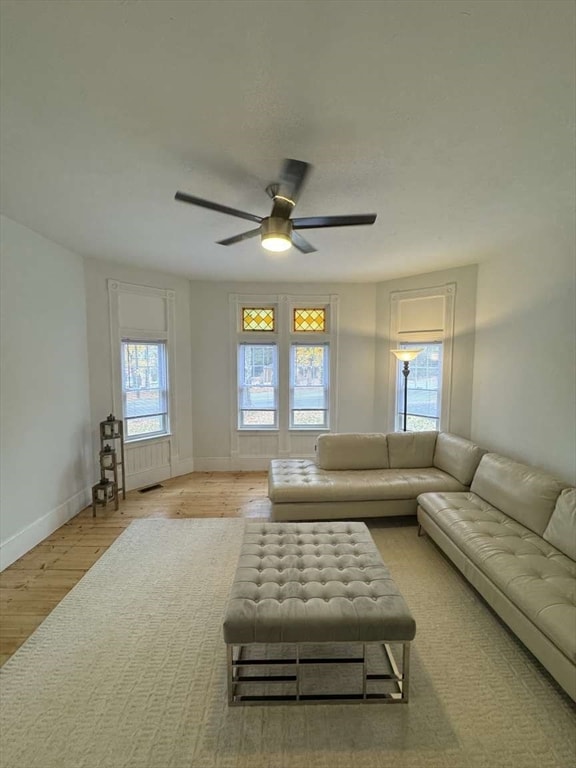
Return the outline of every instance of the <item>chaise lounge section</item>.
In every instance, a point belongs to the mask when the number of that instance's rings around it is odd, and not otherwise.
[[[415,433],[354,433],[324,434],[318,438],[316,459],[275,459],[271,461],[268,477],[269,497],[272,503],[271,519],[275,521],[319,520],[347,519],[416,514],[418,495],[425,492],[444,491],[464,491],[468,489],[483,452],[476,444],[453,434],[431,431]]]
[[[533,467],[515,462],[499,454],[489,453],[483,456],[468,492],[444,492],[426,493],[419,496],[417,514],[419,524],[503,620],[572,698],[576,701],[576,488],[567,487],[554,477]]]

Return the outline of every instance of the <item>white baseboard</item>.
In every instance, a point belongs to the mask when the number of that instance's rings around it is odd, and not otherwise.
[[[54,509],[45,514],[19,532],[0,544],[0,572],[6,568],[67,522],[91,503],[91,488],[85,488]]]
[[[155,484],[171,478],[190,473],[194,471],[194,460],[190,459],[176,461],[174,466],[166,465],[154,468],[150,468],[140,472],[131,474],[126,477],[126,486],[127,490],[133,490]]]
[[[193,458],[181,460],[176,461],[173,467],[172,472],[173,477],[179,476],[191,473],[195,470],[195,464]]]
[[[249,457],[233,456],[235,457],[209,458],[196,458],[194,461],[194,471],[205,472],[255,471],[268,471],[270,462],[273,457]],[[313,456],[305,457],[299,454],[298,458],[314,458]]]
[[[171,474],[170,465],[148,469],[144,471],[127,475],[126,480],[126,490],[128,491],[149,486],[161,482],[170,478]]]

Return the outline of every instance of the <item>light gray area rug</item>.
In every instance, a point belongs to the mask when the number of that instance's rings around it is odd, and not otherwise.
[[[132,524],[1,670],[0,765],[4,768],[346,768],[540,768],[573,766],[576,754],[576,711],[573,704],[477,597],[427,538],[417,538],[416,528],[372,523],[373,535],[418,621],[411,666],[411,702],[407,705],[371,704],[337,704],[228,707],[226,701],[226,666],[221,624],[227,593],[235,568],[244,521],[220,520],[139,520]]]

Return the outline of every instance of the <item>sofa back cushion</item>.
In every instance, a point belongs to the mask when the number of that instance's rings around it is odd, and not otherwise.
[[[390,468],[415,468],[432,467],[436,440],[438,432],[434,431],[427,432],[403,432],[391,433],[387,434],[389,464]]]
[[[387,435],[379,433],[337,433],[320,435],[317,440],[317,452],[316,463],[322,470],[376,469],[384,469],[389,468],[387,442]]]
[[[469,487],[484,451],[474,443],[464,438],[448,433],[440,433],[437,437],[434,454],[434,466],[448,473],[464,485]]]
[[[500,510],[537,534],[542,536],[549,521],[557,500],[565,485],[551,475],[528,465],[518,463],[494,453],[487,453],[482,458],[472,481],[471,491],[477,494],[490,504]]]
[[[549,522],[542,537],[559,550],[576,562],[576,488],[566,488],[559,496],[555,507]]]

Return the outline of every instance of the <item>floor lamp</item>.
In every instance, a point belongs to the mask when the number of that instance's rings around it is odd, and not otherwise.
[[[403,420],[403,431],[407,431],[407,397],[408,391],[407,382],[410,371],[409,366],[409,362],[415,359],[423,350],[423,348],[418,348],[414,349],[394,349],[390,352],[395,355],[397,359],[403,362],[403,367],[402,371],[404,378],[404,397]]]

